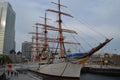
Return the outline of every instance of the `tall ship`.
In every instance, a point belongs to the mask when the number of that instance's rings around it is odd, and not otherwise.
[[[36,31],[34,32],[30,32],[31,35],[32,33],[32,55],[31,60],[34,61],[34,60],[38,62],[39,62],[39,66],[35,69],[36,68],[31,68],[30,70],[38,73],[44,76],[55,77],[64,80],[79,80],[80,78],[80,73],[82,66],[90,57],[92,55],[96,52],[102,48],[108,43],[112,40],[107,38],[102,42],[93,48],[92,47],[89,51],[83,52],[82,53],[79,49],[78,51],[74,48],[69,48],[73,45],[77,45],[77,48],[79,48],[78,46],[82,44],[76,41],[74,42],[69,40],[74,37],[69,37],[69,39],[63,34],[66,33],[67,33],[71,35],[76,35],[78,34],[76,31],[68,29],[64,29],[63,24],[63,17],[69,17],[73,18],[74,17],[69,14],[64,12],[62,12],[61,7],[67,7],[63,5],[62,5],[60,0],[58,0],[58,3],[52,2],[53,4],[57,5],[58,9],[59,10],[49,9],[45,10],[45,17],[41,17],[44,19],[44,23],[36,23]],[[54,26],[48,24],[48,20],[50,20],[51,19],[47,18],[47,14],[51,14],[52,12],[55,16],[56,13],[58,17],[58,19],[53,22],[57,24]],[[50,35],[51,33],[52,35],[52,38]],[[55,36],[53,36],[53,35],[57,35]],[[41,30],[38,29],[40,28]]]

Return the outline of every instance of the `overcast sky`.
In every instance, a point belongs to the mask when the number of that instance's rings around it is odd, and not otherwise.
[[[75,20],[82,23],[76,24],[78,25],[77,28],[79,28],[79,26],[83,26],[84,27],[86,26],[95,30],[101,33],[109,38],[115,38],[103,49],[103,53],[105,51],[118,53],[119,52],[120,54],[120,0],[62,0],[62,3],[68,7],[66,10],[66,8],[64,9],[63,10],[73,15]],[[27,33],[33,31],[33,29],[34,23],[40,20],[39,16],[43,16],[44,14],[44,10],[48,8],[56,9],[55,8],[57,7],[53,7],[56,5],[49,3],[52,1],[57,2],[57,0],[0,0],[3,1],[8,1],[12,6],[12,7],[16,13],[16,20],[15,24],[16,34],[16,44],[17,50],[20,50],[21,48],[21,43],[25,41],[30,41],[31,36]],[[71,24],[73,23],[69,22],[67,23]],[[86,32],[88,32],[87,30]]]

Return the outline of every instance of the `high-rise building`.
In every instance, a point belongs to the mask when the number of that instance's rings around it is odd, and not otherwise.
[[[27,59],[31,59],[32,46],[32,43],[27,41],[26,41],[22,43],[22,55]]]
[[[10,50],[15,50],[15,17],[16,15],[13,9],[12,10],[12,6],[7,2],[0,2],[0,54],[6,53],[4,54],[6,54],[10,52]]]

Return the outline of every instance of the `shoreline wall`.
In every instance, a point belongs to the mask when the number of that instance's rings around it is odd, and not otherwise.
[[[98,74],[112,76],[110,75],[115,76],[120,76],[120,69],[116,69],[108,68],[95,68],[87,67],[83,67],[81,71],[81,74],[88,73]]]

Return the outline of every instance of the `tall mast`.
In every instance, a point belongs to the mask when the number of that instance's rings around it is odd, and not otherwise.
[[[63,5],[61,5],[60,1],[61,0],[58,0],[58,3],[51,2],[53,3],[57,5],[58,5],[58,11],[50,9],[46,10],[52,12],[59,14],[58,15],[58,21],[57,19],[59,30],[59,37],[60,51],[60,57],[64,57],[63,51],[65,51],[64,46],[64,39],[63,35],[62,22],[61,15],[63,15],[67,16],[72,17],[71,15],[63,12],[61,12],[61,6],[63,7],[67,7]]]
[[[47,27],[45,26],[45,30],[44,31],[45,35],[44,42],[44,46],[45,50],[46,50],[48,46],[47,41]],[[45,11],[45,25],[47,24],[47,20],[46,16],[47,16]]]
[[[59,35],[60,47],[60,57],[63,57],[63,40],[64,40],[62,32],[62,25],[61,14],[60,13],[58,14],[59,16],[58,23],[59,27],[59,31],[60,37]],[[58,8],[59,12],[62,12],[61,11],[60,0],[58,0]]]
[[[39,35],[43,35],[43,33],[39,33],[38,30],[38,25],[34,26],[36,27],[36,32],[29,32],[29,34],[34,34],[36,36],[32,36],[32,54],[35,52],[36,52],[36,61],[39,61],[41,56],[39,54],[40,50],[39,52],[39,45],[41,45],[38,40],[39,38],[38,34]],[[34,40],[35,38],[35,42],[34,44]],[[36,50],[34,51],[34,47]],[[34,46],[35,44],[35,47]]]
[[[38,61],[38,55],[39,57],[38,53],[39,55],[38,50],[38,25],[36,25],[36,51],[37,55],[36,56]]]
[[[45,10],[45,17],[39,17],[44,19],[44,24],[37,23],[37,25],[40,25],[44,27],[43,30],[44,28],[44,38],[43,36],[44,40],[44,43],[42,53],[44,50],[45,52],[48,47],[48,45],[47,41],[48,43],[47,39],[48,41],[47,34],[48,34],[47,27],[47,20],[52,20],[48,18],[47,19],[47,14]],[[42,40],[42,37],[41,38]]]
[[[33,35],[32,38],[32,47],[31,45],[32,50],[32,54],[31,61],[34,61],[34,48],[33,50],[34,45],[33,47],[34,42]]]

